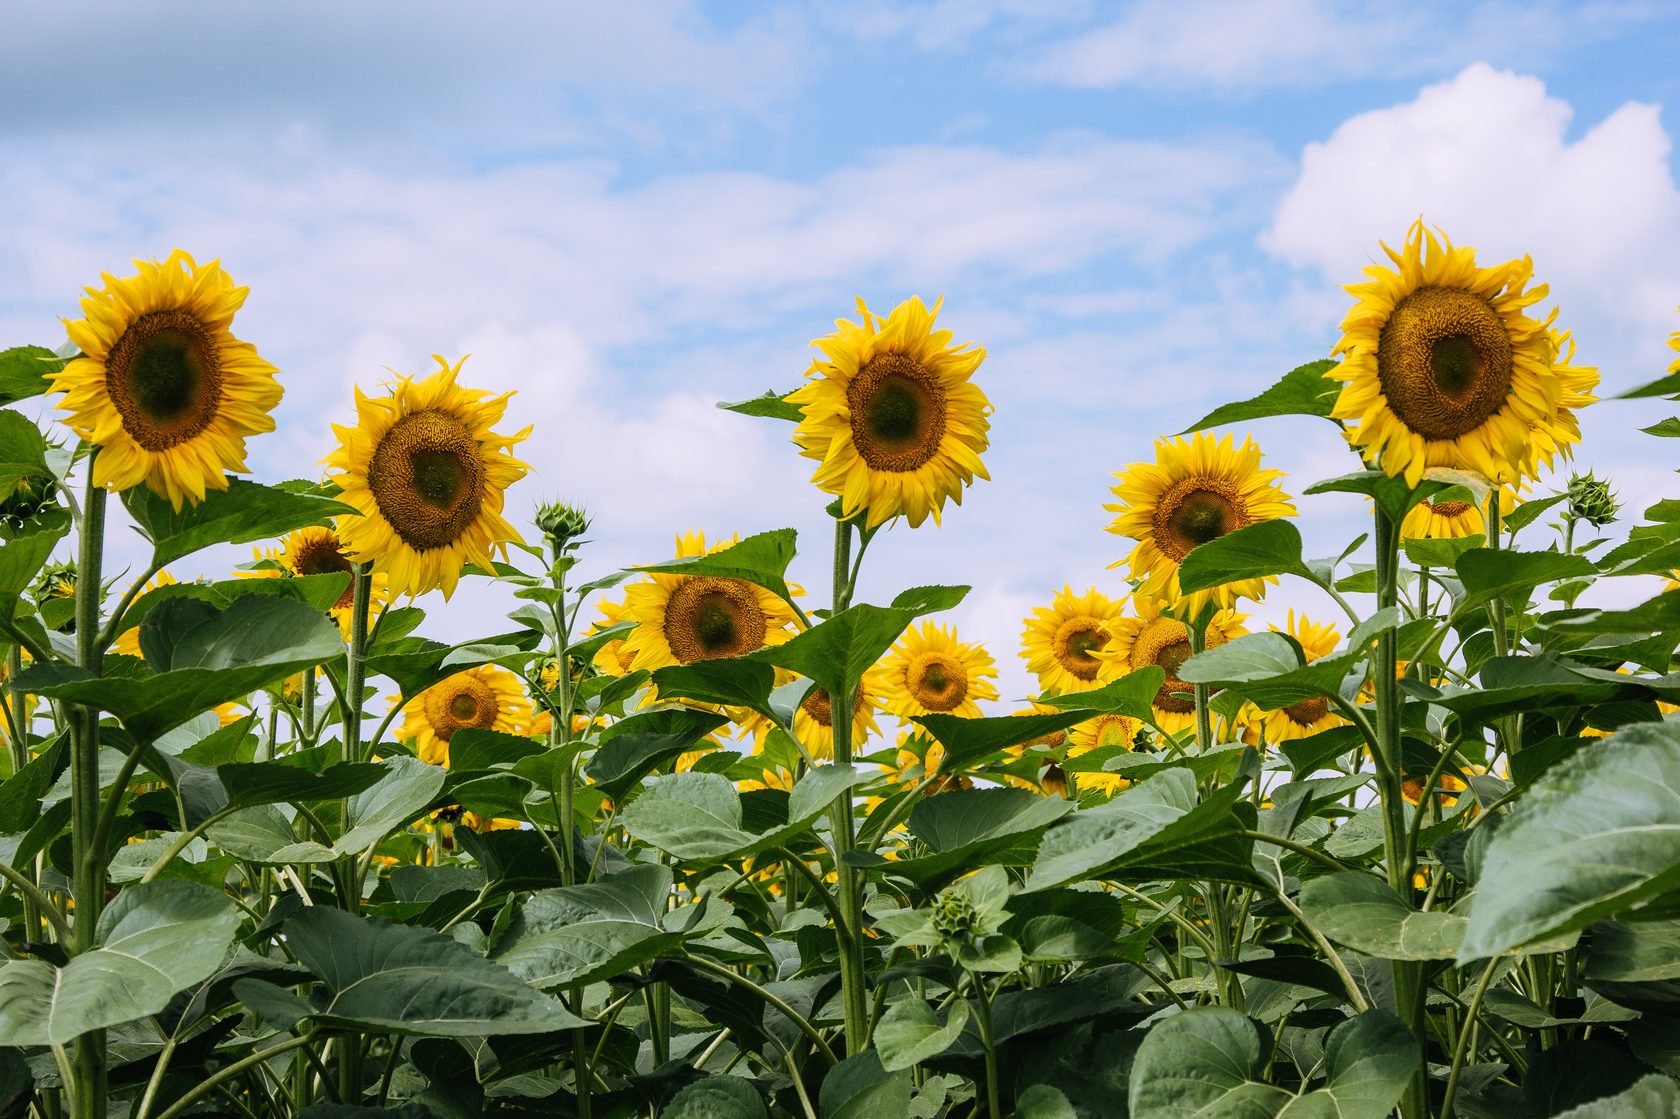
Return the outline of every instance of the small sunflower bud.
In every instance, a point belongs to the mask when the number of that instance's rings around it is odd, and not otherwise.
[[[15,531],[20,529],[39,514],[44,508],[57,502],[57,483],[51,476],[23,475],[16,480],[9,494],[0,500],[0,524]]]
[[[972,902],[959,890],[953,887],[945,890],[936,898],[932,911],[932,922],[936,931],[947,937],[961,937],[970,935],[976,930],[979,916]]]
[[[574,546],[589,527],[589,519],[581,508],[557,501],[539,505],[536,515],[536,524],[557,555]]]
[[[76,590],[76,563],[68,562],[50,563],[41,569],[32,589],[33,596],[38,603],[54,599],[61,599],[73,597]]]
[[[1585,475],[1573,475],[1568,486],[1568,517],[1573,520],[1584,521],[1596,527],[1602,527],[1615,520],[1620,506],[1607,481],[1596,479],[1590,471]]]

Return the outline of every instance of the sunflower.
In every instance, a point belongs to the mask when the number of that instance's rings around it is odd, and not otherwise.
[[[482,390],[463,388],[455,384],[464,358],[453,366],[435,354],[439,368],[421,381],[405,375],[390,386],[390,394],[375,400],[356,390],[357,424],[353,427],[332,425],[341,445],[326,458],[331,480],[343,489],[338,499],[364,514],[341,519],[338,532],[345,556],[354,562],[369,562],[389,576],[391,594],[417,595],[440,587],[449,598],[467,562],[486,569],[520,535],[502,515],[505,489],[529,470],[509,449],[530,434],[529,426],[511,436],[498,435],[491,427],[504,416],[510,392],[495,397]]]
[[[999,698],[993,679],[998,675],[994,660],[981,645],[959,641],[955,630],[927,621],[906,631],[888,655],[866,674],[866,688],[879,698],[882,709],[901,718],[938,713],[971,718],[981,716],[979,701]]]
[[[137,623],[127,628],[117,635],[110,648],[113,653],[138,658],[143,656],[139,642],[139,627]],[[179,582],[168,570],[160,570],[142,589],[142,594],[150,592],[164,586],[175,585]]]
[[[937,525],[947,497],[960,505],[962,489],[976,478],[990,479],[980,456],[988,444],[990,403],[970,378],[986,356],[983,347],[952,347],[950,330],[933,330],[940,303],[931,310],[913,296],[882,320],[858,300],[862,324],[841,318],[834,334],[813,341],[827,357],[813,362],[806,376],[812,379],[786,398],[803,411],[793,437],[803,455],[821,464],[811,480],[824,491],[839,496],[845,518],[864,512],[869,529],[902,514],[915,528],[931,513]]]
[[[929,796],[950,790],[973,788],[973,781],[964,774],[940,773],[946,755],[944,746],[938,741],[906,729],[900,733],[898,747],[892,761],[878,763],[885,775],[895,783],[909,788],[921,784],[923,796]],[[871,809],[880,802],[876,798],[870,805]]]
[[[593,664],[600,672],[613,676],[624,676],[632,672],[631,657],[625,654],[625,640],[621,637],[605,641],[597,651],[593,659]],[[598,608],[603,616],[601,621],[593,623],[589,632],[593,635],[624,621],[625,599],[598,601]]]
[[[1067,585],[1053,597],[1050,607],[1038,607],[1024,622],[1022,657],[1027,661],[1028,670],[1036,674],[1041,691],[1060,695],[1091,689],[1106,681],[1109,664],[1096,655],[1110,641],[1112,624],[1122,616],[1123,600],[1113,600],[1091,588],[1082,595],[1075,595]]]
[[[1254,721],[1265,744],[1275,744],[1310,736],[1346,723],[1347,719],[1332,711],[1327,697],[1318,696],[1281,709],[1258,713]],[[1341,634],[1334,625],[1316,623],[1290,609],[1284,630],[1272,627],[1275,632],[1286,632],[1299,643],[1307,662],[1315,661],[1331,654],[1340,646]]]
[[[1065,777],[1057,762],[1065,757],[1063,749],[1067,744],[1069,736],[1067,730],[1057,730],[1027,741],[1005,748],[1004,755],[1012,761],[1033,757],[1043,764],[1036,781],[1005,772],[1000,776],[1008,784],[1053,795],[1063,795],[1066,787]],[[1026,708],[1011,713],[1013,717],[1057,713],[1060,709],[1034,702]]]
[[[1071,728],[1068,734],[1067,758],[1072,759],[1096,749],[1117,747],[1127,750],[1132,750],[1141,725],[1137,719],[1119,714],[1105,714]],[[1081,770],[1073,772],[1079,790],[1091,790],[1114,794],[1130,786],[1129,780],[1119,774],[1103,771],[1090,771]]]
[[[197,505],[209,489],[226,490],[228,471],[244,472],[246,437],[275,429],[270,413],[283,395],[274,368],[229,329],[249,290],[236,285],[215,260],[202,266],[178,248],[164,262],[134,260],[138,275],[119,279],[102,273],[103,289],[86,288],[81,321],[65,320],[67,335],[81,353],[48,379],[64,397],[58,408],[69,413],[66,423],[79,437],[101,448],[93,467],[94,483],[118,491],[143,483],[179,510],[184,501]]]
[[[1368,280],[1345,288],[1357,301],[1342,323],[1343,335],[1332,351],[1345,359],[1325,376],[1343,382],[1331,416],[1347,423],[1346,437],[1374,466],[1415,486],[1429,467],[1469,469],[1496,480],[1512,481],[1532,475],[1538,461],[1567,451],[1580,437],[1570,408],[1589,402],[1597,371],[1558,362],[1566,337],[1526,312],[1548,294],[1545,284],[1530,288],[1532,261],[1526,257],[1490,267],[1478,266],[1473,248],[1453,246],[1441,231],[1426,231],[1420,219],[1411,226],[1401,251],[1383,246],[1397,270],[1374,264],[1364,269]]]
[[[1184,595],[1179,584],[1179,566],[1194,548],[1249,525],[1295,514],[1290,498],[1273,483],[1283,472],[1260,469],[1261,449],[1249,438],[1238,448],[1230,435],[1220,439],[1199,432],[1190,439],[1157,439],[1155,463],[1136,463],[1119,474],[1111,492],[1119,501],[1104,508],[1117,514],[1108,531],[1138,541],[1128,556],[1111,567],[1129,563],[1131,577],[1142,580],[1141,591],[1173,603],[1192,616],[1210,601],[1229,609],[1240,596],[1258,600],[1275,577],[1242,580]]]
[[[460,671],[429,687],[409,701],[403,711],[404,719],[396,733],[398,740],[410,742],[418,758],[430,764],[448,766],[448,745],[455,732],[470,727],[521,735],[532,719],[532,707],[517,675],[497,665],[483,665]]]
[[[1154,664],[1165,671],[1165,680],[1152,703],[1155,721],[1162,730],[1174,734],[1194,728],[1193,686],[1178,677],[1177,671],[1191,655],[1190,635],[1186,624],[1164,612],[1165,601],[1140,593],[1132,597],[1137,616],[1122,619],[1116,624],[1113,638],[1101,655],[1117,663],[1116,675],[1123,675]],[[1206,648],[1215,648],[1248,631],[1242,624],[1246,616],[1228,609],[1217,612],[1209,621],[1205,638]]]
[[[317,575],[339,573],[353,576],[353,566],[337,533],[331,528],[312,526],[294,531],[282,539],[280,547],[253,548],[254,559],[266,565],[236,573],[242,576],[255,578]],[[345,640],[350,640],[353,626],[354,577],[347,580],[343,591],[328,611],[338,623]],[[387,605],[390,599],[389,580],[383,572],[374,572],[370,580],[369,609],[370,619]]]
[[[774,593],[740,578],[655,573],[626,587],[621,619],[636,622],[617,657],[633,671],[741,655],[789,640],[794,634],[794,615],[790,606]],[[708,547],[701,532],[678,536],[676,558],[704,555],[733,546],[736,537]]]
[[[793,730],[796,737],[813,759],[826,760],[832,758],[834,745],[833,714],[831,699],[826,689],[812,686],[793,715]],[[859,684],[853,695],[851,730],[851,741],[854,752],[870,737],[881,733],[874,716],[878,703],[864,682]]]
[[[1542,469],[1550,469],[1557,457],[1571,458],[1572,446],[1580,442],[1581,436],[1575,412],[1597,401],[1594,391],[1601,379],[1597,367],[1574,365],[1575,344],[1570,332],[1548,329],[1548,338],[1555,356],[1552,371],[1562,388],[1556,411],[1529,423],[1528,437],[1522,448],[1522,458],[1514,476],[1506,479],[1517,482],[1538,477]]]

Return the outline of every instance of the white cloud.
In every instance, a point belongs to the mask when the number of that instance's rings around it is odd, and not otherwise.
[[[1150,87],[1228,90],[1313,87],[1356,78],[1383,78],[1443,71],[1481,57],[1531,64],[1589,40],[1613,36],[1633,24],[1671,14],[1649,4],[1613,1],[1572,7],[1561,2],[1422,3],[1408,6],[1347,4],[1334,0],[1138,0],[1112,21],[1049,46],[1029,57],[1023,68],[1037,80],[1079,88]]]
[[[1300,178],[1284,196],[1261,245],[1297,266],[1316,268],[1326,279],[1352,283],[1369,260],[1381,259],[1378,241],[1396,244],[1417,215],[1492,259],[1532,254],[1538,279],[1549,282],[1564,325],[1574,325],[1588,362],[1625,352],[1634,369],[1606,368],[1607,384],[1624,386],[1651,376],[1680,294],[1680,196],[1670,171],[1671,142],[1655,105],[1629,102],[1571,138],[1572,106],[1548,95],[1542,81],[1476,64],[1449,81],[1427,87],[1412,101],[1352,117],[1303,153]]]

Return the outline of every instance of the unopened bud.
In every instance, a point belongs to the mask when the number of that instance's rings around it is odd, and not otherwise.
[[[574,546],[589,527],[589,519],[581,508],[562,502],[547,502],[537,508],[536,524],[557,555]]]
[[[1615,520],[1619,507],[1616,496],[1612,491],[1608,481],[1596,479],[1590,471],[1585,475],[1573,475],[1568,486],[1568,517],[1573,520],[1584,521],[1596,527],[1602,527]]]

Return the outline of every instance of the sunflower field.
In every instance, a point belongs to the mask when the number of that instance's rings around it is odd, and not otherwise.
[[[529,471],[494,372],[447,360],[347,398],[321,473],[298,481],[236,478],[283,392],[279,371],[232,331],[248,289],[182,251],[87,289],[64,344],[0,351],[0,726],[0,1118],[566,1116],[594,1119],[1371,1119],[1680,1116],[1680,563],[1680,497],[1623,504],[1606,480],[1567,471],[1600,375],[1583,363],[1527,259],[1488,264],[1420,222],[1356,283],[1335,351],[1110,464],[1115,564],[1082,590],[1046,588],[1015,650],[986,650],[943,618],[968,591],[903,575],[890,601],[859,602],[860,572],[881,530],[930,531],[989,473],[985,349],[955,340],[920,298],[839,319],[797,387],[723,407],[791,432],[834,531],[797,558],[794,531],[676,539],[675,553],[620,572],[591,567],[585,512],[553,502],[516,524],[506,495]],[[1324,444],[1352,452],[1340,477],[1292,481],[1264,464],[1267,419],[1315,416]],[[1309,558],[1296,524],[1324,494],[1357,495],[1369,524],[1335,556]],[[460,642],[426,636],[462,580],[494,581],[510,609]],[[142,571],[107,566],[113,497],[151,551]],[[219,579],[178,577],[227,544],[252,556]],[[1021,657],[1036,694],[1001,698],[996,656]],[[1679,360],[1625,396],[1680,400]]]

